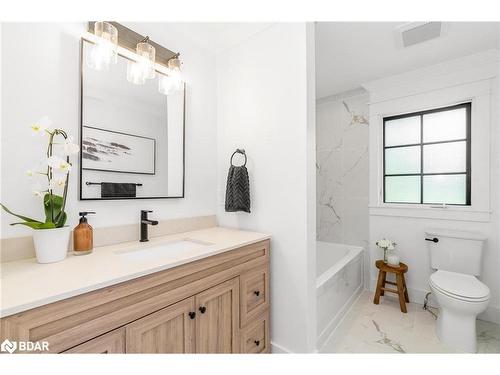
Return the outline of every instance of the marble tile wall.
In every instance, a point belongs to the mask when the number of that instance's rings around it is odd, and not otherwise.
[[[369,237],[368,226],[368,122],[368,94],[363,91],[356,91],[318,100],[316,110],[317,127],[316,131],[317,205],[317,239],[321,241],[340,243],[352,245],[367,246]]]

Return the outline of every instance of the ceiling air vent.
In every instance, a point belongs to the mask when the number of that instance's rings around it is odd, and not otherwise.
[[[442,33],[442,22],[413,22],[409,23],[406,23],[396,28],[396,39],[397,43],[400,48],[404,48],[427,41],[433,39],[440,37]]]

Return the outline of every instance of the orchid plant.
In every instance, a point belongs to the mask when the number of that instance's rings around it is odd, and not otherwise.
[[[73,143],[73,137],[69,136],[65,131],[61,129],[53,128],[51,120],[47,117],[43,118],[31,125],[31,130],[34,135],[48,136],[48,143],[46,157],[42,167],[28,170],[26,174],[30,177],[43,176],[46,180],[45,184],[33,189],[33,193],[36,197],[43,198],[43,204],[45,215],[45,221],[41,221],[25,216],[14,213],[1,203],[0,206],[8,213],[21,219],[23,221],[10,224],[13,225],[24,225],[37,230],[59,228],[63,227],[66,223],[67,215],[65,211],[68,189],[69,174],[73,165],[69,161],[70,155],[79,153],[79,146]],[[63,156],[55,155],[56,149]],[[57,139],[61,139],[60,143]]]
[[[394,241],[385,239],[381,239],[376,242],[376,244],[379,248],[383,249],[384,253],[384,262],[387,262],[387,255],[388,251],[393,250],[394,250],[397,244]]]

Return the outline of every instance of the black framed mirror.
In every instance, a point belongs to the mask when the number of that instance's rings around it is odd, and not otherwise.
[[[89,67],[87,62],[91,55],[94,44],[86,39],[81,39],[80,66],[80,200],[143,199],[183,198],[185,181],[185,87],[184,83],[167,95],[160,93],[158,79],[163,73],[156,71],[156,79],[149,79],[142,85],[133,84],[127,80],[127,67],[132,61],[125,56],[118,54],[116,63],[107,70],[96,70]]]

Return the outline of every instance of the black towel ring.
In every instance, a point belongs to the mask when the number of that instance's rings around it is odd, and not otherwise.
[[[238,153],[243,155],[245,158],[245,160],[243,166],[246,166],[247,160],[247,158],[246,153],[244,149],[236,149],[236,151],[234,151],[231,157],[230,162],[231,165],[234,166],[232,161],[234,156],[234,155]]]

